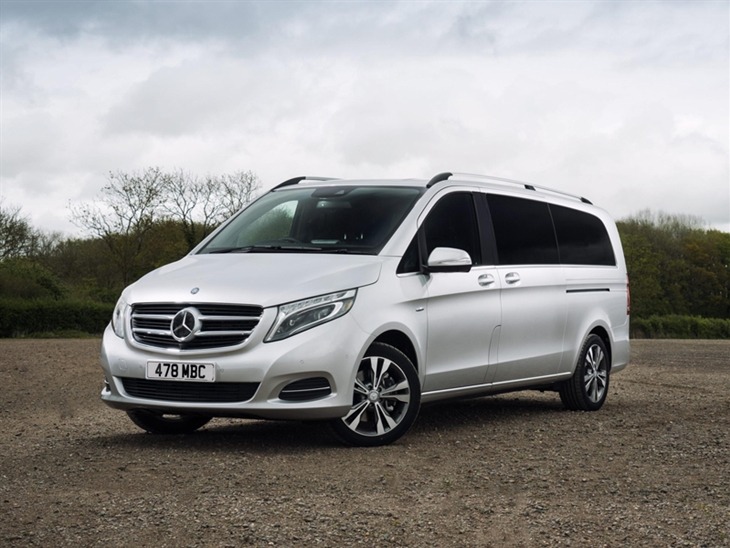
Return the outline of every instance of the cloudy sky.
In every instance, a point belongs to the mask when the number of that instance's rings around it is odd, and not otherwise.
[[[18,206],[36,228],[79,233],[69,221],[69,204],[95,198],[111,171],[133,172],[152,166],[204,175],[253,170],[266,188],[293,176],[308,174],[347,177],[428,177],[440,171],[472,172],[519,179],[585,195],[620,219],[644,209],[701,216],[709,225],[730,231],[730,1],[482,1],[460,2],[406,1],[128,1],[0,0],[1,103],[0,108],[0,198],[4,206]]]

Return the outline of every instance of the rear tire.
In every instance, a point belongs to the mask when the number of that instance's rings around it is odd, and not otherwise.
[[[143,409],[135,409],[127,412],[130,419],[139,427],[152,434],[172,435],[177,434],[185,434],[190,433],[202,427],[210,421],[211,417],[207,416],[176,414],[164,414],[159,412]]]
[[[376,446],[390,444],[405,434],[415,421],[420,407],[420,382],[415,367],[407,356],[396,348],[386,344],[376,342],[369,348],[358,367],[353,389],[353,404],[347,415],[330,423],[335,435],[345,444],[359,446]]]
[[[581,350],[573,376],[560,386],[559,392],[562,403],[569,410],[595,411],[601,408],[608,394],[610,370],[610,363],[605,344],[601,338],[593,334],[588,337]]]

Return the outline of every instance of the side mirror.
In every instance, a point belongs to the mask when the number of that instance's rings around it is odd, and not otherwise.
[[[472,260],[469,254],[465,251],[460,249],[445,247],[438,247],[433,250],[429,256],[427,262],[427,272],[470,272],[472,265]]]

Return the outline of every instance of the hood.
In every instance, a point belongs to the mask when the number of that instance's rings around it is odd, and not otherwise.
[[[268,307],[328,293],[370,285],[378,280],[383,259],[376,256],[319,254],[267,253],[241,253],[192,255],[151,272],[129,287],[125,292],[129,304],[145,302],[207,302],[248,304]]]

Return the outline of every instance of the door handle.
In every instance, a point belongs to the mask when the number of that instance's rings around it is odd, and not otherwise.
[[[495,279],[493,275],[489,274],[483,274],[478,277],[478,282],[480,286],[485,287],[492,285],[495,281]]]
[[[505,275],[505,282],[510,285],[513,285],[518,283],[521,279],[518,273],[514,272],[510,272]]]

